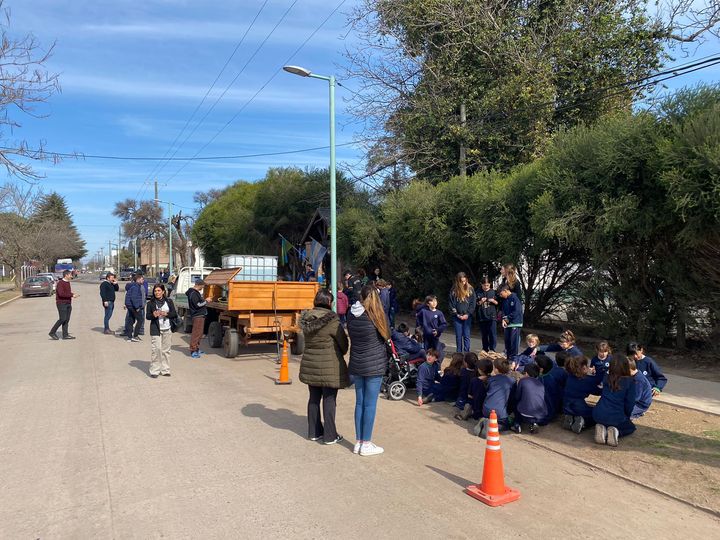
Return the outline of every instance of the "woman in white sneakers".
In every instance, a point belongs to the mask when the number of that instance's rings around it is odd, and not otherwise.
[[[360,296],[361,300],[354,303],[347,315],[348,331],[351,343],[350,348],[349,371],[354,377],[356,396],[355,416],[356,442],[353,452],[362,456],[370,456],[383,453],[384,449],[372,443],[372,437],[378,398],[382,379],[388,364],[387,342],[390,338],[390,332],[386,316],[376,288],[373,284],[363,286]]]

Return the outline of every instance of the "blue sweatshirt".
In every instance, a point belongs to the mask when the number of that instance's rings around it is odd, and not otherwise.
[[[598,423],[607,426],[618,426],[629,419],[635,406],[636,396],[636,386],[632,377],[620,377],[618,390],[613,391],[610,387],[607,375],[603,382],[603,389],[601,394],[601,398],[593,410],[593,419]]]
[[[397,350],[399,355],[407,355],[409,359],[414,359],[421,356],[422,347],[421,345],[404,334],[393,330],[391,338]]]
[[[568,374],[564,369],[555,365],[548,373],[540,376],[545,388],[545,399],[547,407],[547,421],[552,420],[562,409],[563,396]]]
[[[464,367],[460,371],[460,381],[458,393],[456,406],[462,408],[468,399],[468,395],[470,391],[470,387],[471,381],[477,377],[475,372]]]
[[[457,299],[451,290],[449,301],[450,312],[454,315],[463,315],[467,314],[472,315],[475,309],[477,298],[476,294],[473,288],[469,287],[469,295],[467,299],[463,300]]]
[[[631,414],[631,418],[637,418],[643,415],[649,408],[652,402],[652,388],[649,382],[643,373],[639,371],[633,376],[636,389],[636,401]]]
[[[431,311],[430,308],[419,311],[418,316],[418,325],[422,328],[424,336],[430,336],[433,334],[432,330],[437,330],[438,338],[447,327],[447,322],[443,313],[439,310]]]
[[[503,318],[509,326],[517,327],[521,327],[523,323],[523,307],[521,302],[515,293],[511,293],[508,297],[504,299],[502,306]]]
[[[144,305],[144,299],[143,290],[139,283],[134,282],[127,285],[126,287],[125,306],[132,309],[136,310],[141,309]]]
[[[548,410],[545,400],[545,388],[543,383],[540,379],[526,376],[522,378],[518,381],[515,397],[516,407],[516,411],[520,414],[527,417],[532,417],[536,421],[544,419],[547,415]]]
[[[452,373],[447,372],[442,375],[440,380],[440,384],[442,388],[442,396],[445,401],[454,401],[458,396],[458,391],[460,386],[461,380],[460,376]]]
[[[636,361],[637,370],[645,375],[652,387],[662,391],[667,383],[667,377],[664,375],[654,359],[648,356],[644,356],[641,360]]]
[[[602,380],[602,377],[597,375],[588,375],[582,378],[578,378],[571,374],[568,374],[563,397],[563,413],[571,415],[580,415],[588,408],[585,399],[590,395],[601,395],[601,390],[598,386]]]
[[[531,356],[523,354],[515,356],[511,358],[511,364],[512,362],[516,363],[515,371],[524,372],[526,366],[530,364],[534,363],[534,358]]]
[[[512,407],[515,382],[511,376],[499,374],[488,377],[487,384],[487,392],[483,408],[483,416],[489,418],[491,411],[495,410],[498,420],[506,420]]]
[[[482,416],[483,406],[487,393],[487,379],[484,380],[476,376],[470,383],[468,395],[469,402],[472,404],[473,418],[478,419]]]
[[[597,374],[606,374],[609,368],[609,365],[612,358],[612,355],[609,354],[604,360],[600,360],[597,355],[593,357],[590,361],[590,365],[595,368]]]
[[[440,380],[440,376],[437,362],[430,363],[426,361],[421,364],[418,370],[417,381],[416,387],[418,396],[422,396],[430,394],[435,382]]]

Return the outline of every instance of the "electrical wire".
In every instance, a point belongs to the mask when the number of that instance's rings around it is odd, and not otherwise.
[[[270,77],[241,107],[215,134],[211,139],[207,142],[194,154],[193,158],[197,157],[202,151],[215,141],[220,134],[236,119],[272,81],[282,70],[281,66]],[[347,0],[342,0],[308,36],[283,63],[282,65],[287,65],[320,30],[337,11],[344,5]],[[173,179],[188,165],[186,163],[181,167],[165,181],[165,185]]]

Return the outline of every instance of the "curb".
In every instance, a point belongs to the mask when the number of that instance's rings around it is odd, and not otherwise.
[[[711,411],[688,405],[682,404],[677,403],[669,401],[662,399],[664,400],[657,400],[658,402],[668,406],[677,407],[688,410],[701,413],[714,415],[715,416],[720,416],[720,412]]]
[[[19,295],[4,302],[0,303],[0,307],[1,307],[14,301],[23,296],[20,293]]]
[[[711,515],[716,518],[720,518],[720,511],[709,508],[692,502],[641,482],[627,477],[603,467],[590,462],[578,457],[525,438],[518,438],[523,442],[529,445],[551,452],[587,466],[592,469],[600,471],[658,494],[684,504],[695,509]]]

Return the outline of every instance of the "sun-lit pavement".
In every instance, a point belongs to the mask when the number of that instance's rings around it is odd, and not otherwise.
[[[521,501],[494,510],[463,494],[462,486],[480,481],[484,445],[451,419],[449,404],[434,404],[424,408],[380,399],[375,440],[387,450],[384,455],[365,459],[351,454],[353,391],[339,393],[338,428],[351,442],[328,447],[305,440],[306,387],[296,380],[291,386],[274,386],[274,347],[252,349],[253,355],[230,360],[213,353],[198,361],[187,357],[186,336],[175,334],[171,378],[148,378],[149,339],[133,344],[101,333],[102,317],[96,282],[73,284],[81,296],[76,300],[70,328],[76,341],[50,341],[46,334],[56,316],[53,298],[20,299],[0,309],[0,528],[0,538],[529,538],[629,538],[714,537],[720,529],[720,520],[683,504],[506,436],[502,438],[507,483],[522,492]],[[119,308],[112,322],[118,328],[125,313]],[[296,379],[298,364],[293,360],[290,375]]]

